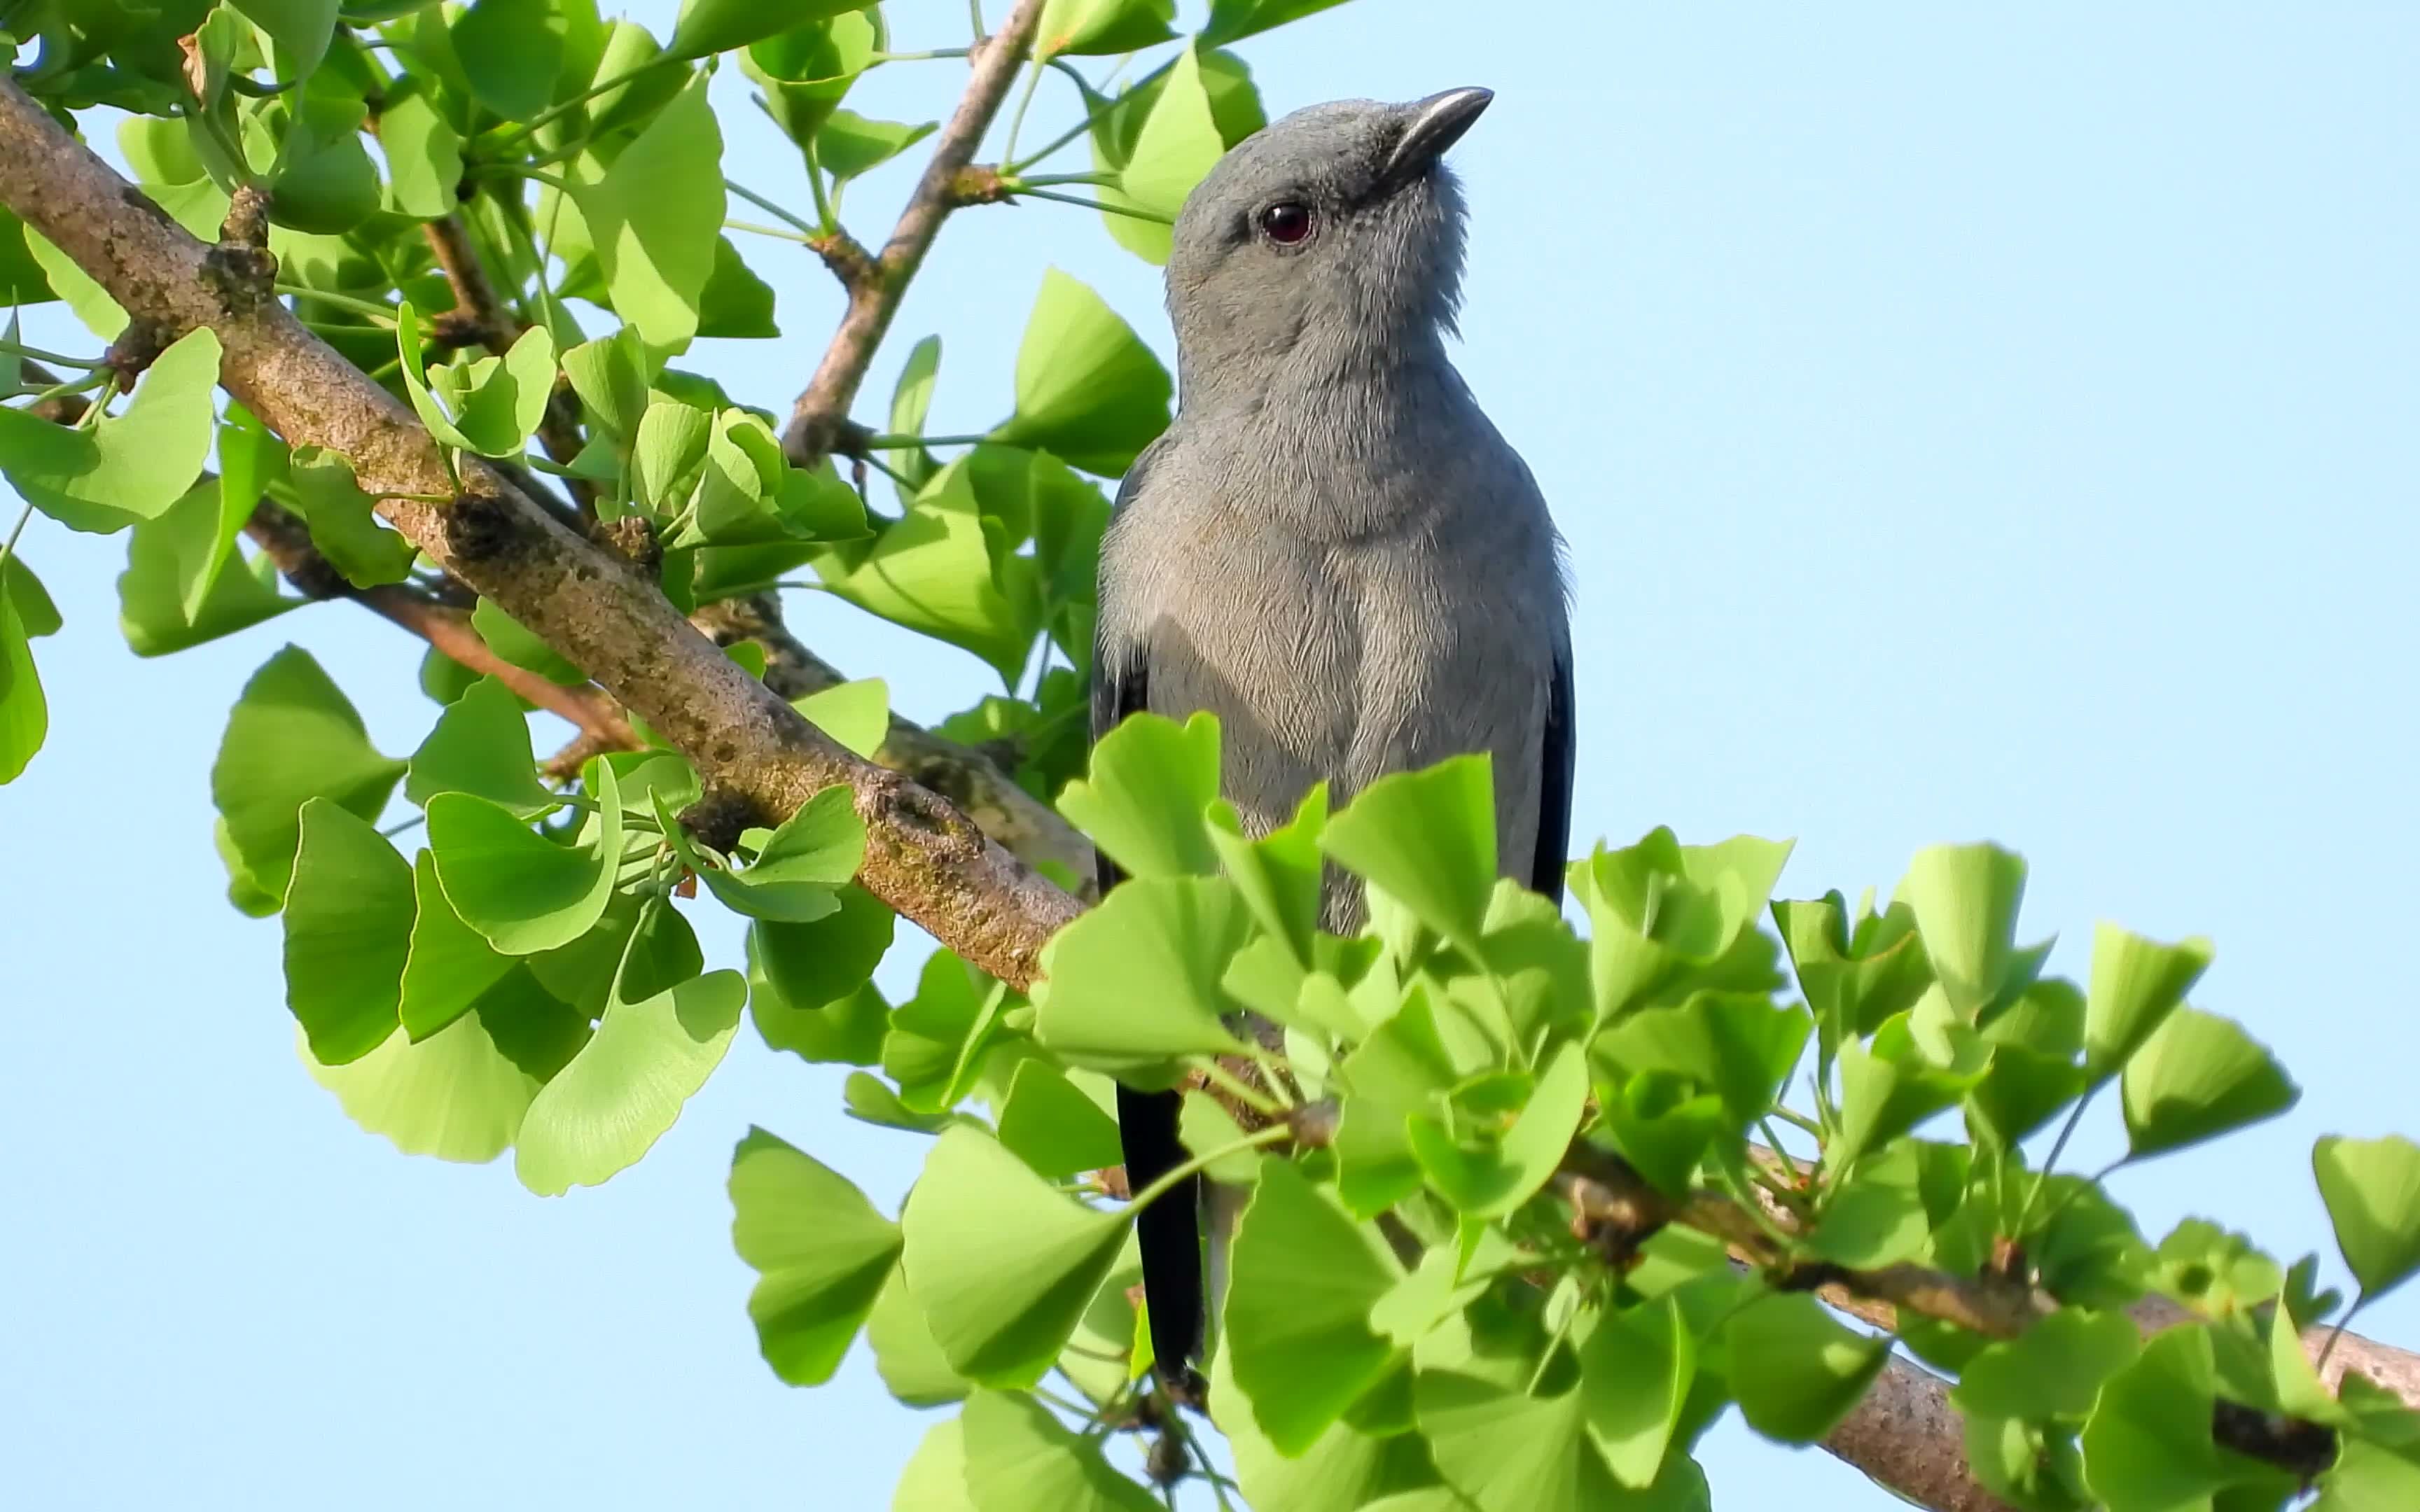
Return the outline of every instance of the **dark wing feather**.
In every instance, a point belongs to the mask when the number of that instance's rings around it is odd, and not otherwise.
[[[1542,755],[1543,763],[1537,842],[1530,887],[1559,904],[1563,897],[1568,856],[1575,756],[1574,693],[1572,657],[1567,646],[1558,652],[1551,678]]]
[[[1162,1379],[1182,1395],[1192,1397],[1197,1378],[1190,1365],[1203,1345],[1206,1302],[1200,1225],[1200,1182],[1193,1177],[1178,1183],[1137,1215],[1138,1241],[1154,1351]],[[1122,1152],[1129,1191],[1140,1191],[1187,1159],[1179,1134],[1181,1094],[1173,1090],[1143,1090],[1119,1085],[1117,1100]],[[1127,716],[1148,707],[1149,659],[1140,647],[1110,648],[1096,634],[1091,679],[1091,738],[1096,742]],[[1121,510],[1134,497],[1152,452],[1148,448],[1125,475],[1117,502]],[[1096,879],[1104,898],[1124,875],[1105,853],[1096,853]],[[1105,602],[1109,588],[1100,584],[1095,598]]]

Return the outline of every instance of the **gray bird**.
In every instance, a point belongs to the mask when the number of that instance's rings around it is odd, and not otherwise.
[[[1474,751],[1493,754],[1500,872],[1559,901],[1568,832],[1573,755],[1572,672],[1561,543],[1532,474],[1475,402],[1446,353],[1459,307],[1464,208],[1457,182],[1440,160],[1493,99],[1485,88],[1459,88],[1404,104],[1343,100],[1298,110],[1233,147],[1191,193],[1177,219],[1165,283],[1178,349],[1179,412],[1125,476],[1101,548],[1091,706],[1094,739],[1138,709],[1178,718],[1207,709],[1221,721],[1223,792],[1254,835],[1283,825],[1311,785],[1325,779],[1339,806],[1377,778]],[[1155,1352],[1171,1385],[1194,1396],[1206,1320],[1199,1187],[1188,1182],[1138,1217]],[[1186,1158],[1177,1135],[1178,1093],[1119,1088],[1120,1123],[1128,1180],[1138,1189]],[[1357,884],[1331,869],[1323,890],[1323,928],[1354,933],[1365,911]]]

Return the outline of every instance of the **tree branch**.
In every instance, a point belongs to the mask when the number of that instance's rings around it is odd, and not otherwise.
[[[850,294],[846,312],[814,375],[797,401],[783,442],[794,464],[811,467],[831,452],[867,370],[907,287],[957,200],[959,180],[997,115],[1037,29],[1044,0],[1018,0],[998,30],[973,47],[970,76],[964,95],[939,137],[923,177],[867,278],[842,273]]]
[[[493,676],[527,702],[554,714],[580,729],[598,750],[634,749],[641,741],[612,699],[593,685],[566,687],[498,656],[474,628],[469,615],[398,583],[356,589],[313,547],[305,522],[264,497],[256,504],[243,530],[295,589],[315,599],[349,598],[426,641],[436,650],[476,674]]]
[[[382,516],[426,554],[567,656],[690,759],[714,799],[775,824],[825,786],[848,785],[870,832],[862,883],[971,964],[1022,988],[1035,978],[1040,947],[1080,905],[998,845],[939,796],[835,747],[770,689],[721,654],[630,566],[576,533],[481,459],[459,458],[459,490],[438,447],[407,407],[304,329],[273,295],[257,248],[201,244],[59,125],[12,82],[0,81],[0,202],[61,249],[126,309],[176,335],[209,326],[223,344],[222,383],[288,444],[317,444],[346,457]]]
[[[1894,1354],[1860,1401],[1823,1442],[1823,1447],[1882,1486],[1910,1501],[1938,1512],[2016,1512],[1975,1479],[1964,1450],[1963,1420],[1947,1400],[1949,1382],[1905,1357]]]
[[[1090,895],[1094,856],[1090,842],[1046,803],[1033,796],[985,754],[945,738],[895,714],[876,762],[944,796],[968,814],[986,835],[1032,865],[1050,864],[1071,874]],[[702,605],[690,618],[719,644],[753,640],[767,651],[766,682],[783,698],[796,700],[847,681],[845,675],[797,640],[781,621],[778,600],[768,594]]]

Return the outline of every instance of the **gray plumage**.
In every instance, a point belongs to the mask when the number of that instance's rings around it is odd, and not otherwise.
[[[1450,363],[1463,256],[1463,205],[1457,182],[1438,159],[1488,102],[1485,90],[1455,90],[1405,105],[1344,100],[1297,111],[1235,147],[1192,193],[1176,223],[1166,285],[1178,349],[1179,413],[1127,475],[1101,548],[1093,710],[1095,736],[1139,707],[1178,718],[1207,709],[1221,720],[1224,793],[1255,834],[1283,824],[1312,783],[1325,779],[1338,807],[1377,778],[1477,750],[1493,754],[1500,872],[1559,897],[1570,785],[1570,647],[1559,538],[1529,470],[1488,420]],[[1144,1218],[1145,1277],[1163,1366],[1201,1345],[1198,1262],[1190,1299],[1167,1253],[1154,1279],[1155,1227],[1191,1227],[1190,1205],[1173,1195]],[[1174,1119],[1172,1103],[1136,1093],[1122,1100],[1130,1179],[1147,1180],[1157,1134],[1138,1125]],[[1325,928],[1352,933],[1364,914],[1357,885],[1332,872],[1324,902]]]

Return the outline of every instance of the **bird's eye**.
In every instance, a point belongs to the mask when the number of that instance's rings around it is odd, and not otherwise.
[[[1295,202],[1280,202],[1264,208],[1259,215],[1260,229],[1271,241],[1283,245],[1298,244],[1310,237],[1313,228],[1313,215],[1308,207]]]

